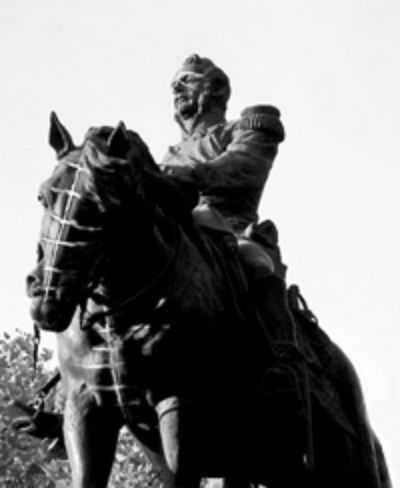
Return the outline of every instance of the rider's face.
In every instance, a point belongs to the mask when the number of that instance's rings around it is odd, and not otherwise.
[[[179,71],[175,77],[171,85],[174,98],[174,105],[176,112],[180,114],[184,118],[189,118],[196,114],[198,110],[200,97],[204,91],[205,82],[205,78],[203,75],[187,71]]]

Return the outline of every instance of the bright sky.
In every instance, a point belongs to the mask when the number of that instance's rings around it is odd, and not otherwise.
[[[372,422],[383,443],[394,478],[400,478],[400,374],[398,364],[400,301],[397,295],[399,275],[400,149],[398,138],[400,115],[400,3],[396,0],[279,0],[250,0],[246,2],[203,0],[199,3],[182,0],[136,2],[127,0],[43,0],[39,1],[3,0],[0,7],[0,118],[2,181],[0,220],[3,227],[0,258],[1,329],[31,328],[23,278],[33,266],[41,212],[35,196],[39,184],[50,172],[55,159],[47,143],[48,115],[54,109],[79,143],[89,125],[115,124],[121,119],[141,134],[158,160],[168,146],[180,138],[172,116],[170,79],[185,57],[194,52],[210,57],[230,75],[233,91],[228,117],[236,118],[245,106],[271,102],[279,107],[288,133],[271,175],[261,207],[261,217],[270,217],[278,223],[283,254],[289,268],[289,281],[298,283],[325,330],[351,357],[361,377]]]

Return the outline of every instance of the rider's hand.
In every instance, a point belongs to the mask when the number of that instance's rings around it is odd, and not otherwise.
[[[196,180],[194,173],[193,168],[189,166],[180,166],[178,165],[168,166],[167,165],[162,168],[164,173],[165,174],[171,177],[176,181],[190,184],[194,184]]]

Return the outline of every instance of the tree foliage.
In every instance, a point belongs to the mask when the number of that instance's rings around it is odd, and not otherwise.
[[[49,441],[36,439],[25,434],[18,433],[9,426],[16,413],[12,402],[18,398],[26,404],[32,401],[38,388],[46,382],[54,372],[51,367],[52,352],[46,349],[41,350],[36,375],[33,370],[33,335],[19,331],[12,335],[5,333],[0,339],[0,486],[6,488],[67,488],[70,482],[69,467],[66,459],[55,457],[53,452],[48,451]],[[154,488],[160,485],[155,473],[145,457],[128,432],[122,430],[109,488]],[[46,408],[52,409],[56,407],[56,397],[53,391],[46,401]]]

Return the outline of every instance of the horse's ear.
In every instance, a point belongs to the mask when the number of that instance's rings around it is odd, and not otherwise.
[[[72,139],[69,133],[66,128],[62,125],[57,116],[55,112],[51,112],[50,120],[49,143],[53,148],[56,152],[58,158],[62,157],[70,151],[75,147]]]
[[[108,147],[108,153],[110,156],[114,156],[121,159],[126,158],[128,152],[130,147],[127,131],[124,123],[121,121],[118,125],[112,132],[107,141]]]

